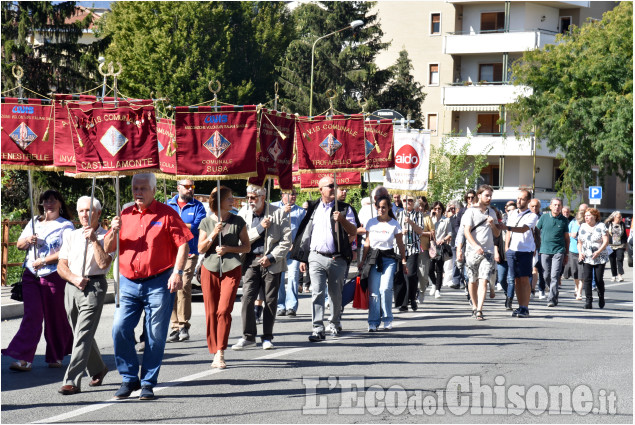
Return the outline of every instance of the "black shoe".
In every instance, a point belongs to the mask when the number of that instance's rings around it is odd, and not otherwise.
[[[449,288],[456,289],[460,289],[460,285],[458,284],[453,284],[449,286],[451,287]]]
[[[555,307],[556,305],[557,304],[552,301],[548,303],[547,306],[548,307]]]
[[[276,315],[279,316],[285,316],[287,314],[286,311],[287,310],[281,309],[277,311]]]
[[[600,297],[599,300],[599,308],[602,309],[603,309],[605,305],[605,301],[604,297]]]
[[[408,311],[408,307],[406,306],[401,306],[400,308],[399,306],[399,311],[402,312],[406,312]]]
[[[411,300],[410,303],[412,311],[417,311],[418,307],[417,303],[416,298],[415,298]]]
[[[310,342],[318,342],[324,340],[325,340],[325,332],[323,331],[313,331],[312,336],[311,334],[308,338]]]
[[[592,309],[592,303],[587,302],[584,307],[584,309]]]
[[[140,393],[139,400],[152,400],[155,398],[152,387],[147,386],[143,386]]]
[[[177,329],[178,330],[173,330],[168,336],[166,340],[166,342],[170,343],[171,342],[175,342],[179,341],[179,330]]]
[[[127,399],[131,394],[133,392],[140,389],[141,385],[139,379],[131,382],[123,382],[119,390],[115,394],[115,399]]]
[[[292,309],[288,309],[287,311],[286,309],[286,315],[288,316],[295,317],[296,315],[296,311]]]
[[[521,309],[520,307],[512,311],[512,317],[518,317],[519,312],[520,314]]]
[[[180,329],[179,334],[179,339],[178,339],[180,342],[185,341],[190,339],[189,331],[188,329],[184,327],[185,328]]]

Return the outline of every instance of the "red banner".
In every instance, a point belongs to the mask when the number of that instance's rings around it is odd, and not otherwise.
[[[295,116],[280,112],[263,109],[261,116],[258,137],[261,151],[257,153],[257,171],[258,175],[249,179],[249,183],[262,186],[266,178],[273,178],[277,177],[283,191],[291,191],[293,187],[292,180],[293,140],[295,133]]]
[[[365,139],[365,147],[366,165],[367,169],[381,169],[394,168],[395,166],[393,147],[393,125],[392,120],[382,120],[380,121],[365,121],[364,125]]]
[[[360,187],[362,182],[360,172],[352,171],[354,172],[339,172],[336,174],[338,187]],[[326,176],[333,177],[333,172],[320,172],[316,173],[304,173],[300,174],[301,188],[304,189],[318,188],[319,180]]]
[[[296,133],[297,150],[300,169],[300,173],[326,171],[364,171],[366,166],[364,148],[364,124],[362,115],[354,115],[350,116],[333,116],[326,120],[326,117],[302,118],[298,121]]]
[[[1,143],[1,164],[3,169],[46,169],[53,166],[53,143],[49,133],[53,133],[53,106],[49,102],[38,99],[28,99],[26,103],[18,103],[18,98],[4,98],[1,107],[2,130]]]
[[[119,101],[116,107],[113,103],[67,104],[71,118],[71,131],[75,132],[73,143],[76,159],[76,166],[78,174],[85,173],[108,175],[119,174],[129,174],[136,170],[152,171],[159,168],[155,112],[151,99],[146,101],[137,101],[133,104],[125,101]]]
[[[257,175],[256,156],[257,126],[257,117],[256,106],[243,106],[239,111],[234,106],[210,107],[176,107],[175,122],[177,147],[176,158],[177,174],[200,179],[204,176],[213,177],[220,180],[251,177]]]
[[[175,176],[176,172],[175,137],[176,139],[174,120],[165,119],[165,118],[163,119],[157,119],[157,138],[158,142],[159,164],[161,172],[170,176]]]

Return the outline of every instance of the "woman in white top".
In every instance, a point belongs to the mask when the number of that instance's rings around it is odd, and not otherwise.
[[[585,222],[580,227],[578,234],[578,241],[579,261],[584,261],[584,285],[586,296],[586,300],[585,309],[591,309],[593,300],[592,283],[592,278],[594,272],[599,299],[599,307],[603,308],[605,304],[604,295],[604,289],[605,289],[603,277],[605,266],[609,260],[606,248],[609,242],[609,239],[606,227],[600,220],[600,215],[598,210],[594,208],[588,208],[585,213]]]
[[[441,298],[440,291],[443,280],[443,269],[444,265],[443,254],[443,245],[445,244],[448,250],[451,250],[449,243],[452,237],[450,223],[450,219],[444,215],[445,211],[444,205],[439,201],[434,201],[432,208],[432,218],[435,228],[435,238],[437,256],[431,260],[429,276],[433,284],[429,295]]]
[[[43,329],[46,343],[45,361],[53,368],[61,368],[64,356],[72,351],[73,334],[65,311],[64,296],[66,281],[57,274],[57,264],[64,234],[75,229],[71,220],[71,211],[66,205],[62,196],[58,191],[49,189],[40,196],[38,206],[40,215],[27,224],[17,242],[17,249],[27,251],[24,274],[22,278],[24,313],[19,330],[7,348],[1,352],[17,360],[10,365],[10,369],[16,371],[30,371]]]
[[[393,281],[397,264],[393,247],[396,240],[405,274],[407,273],[405,251],[402,237],[401,228],[393,213],[389,196],[383,195],[376,200],[377,217],[371,218],[366,225],[367,235],[364,247],[361,268],[366,261],[370,262],[371,266],[368,280],[369,284],[369,313],[368,318],[369,332],[375,332],[383,318],[384,330],[392,330],[392,299]],[[382,318],[380,308],[383,313]]]

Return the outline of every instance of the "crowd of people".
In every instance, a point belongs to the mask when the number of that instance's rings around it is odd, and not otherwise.
[[[21,372],[30,371],[43,328],[47,346],[45,358],[50,367],[61,368],[64,356],[72,355],[59,392],[65,395],[80,393],[83,374],[90,376],[89,386],[100,386],[108,371],[95,340],[107,287],[106,277],[118,248],[120,281],[120,305],[116,308],[112,328],[115,364],[123,382],[114,397],[123,400],[139,389],[141,400],[153,400],[166,343],[189,340],[192,277],[199,275],[204,300],[207,346],[213,357],[212,368],[227,368],[225,359],[237,291],[242,280],[241,336],[230,349],[241,350],[256,346],[259,336],[263,350],[274,349],[274,324],[278,316],[295,316],[298,310],[298,292],[311,292],[311,343],[342,335],[343,289],[354,264],[368,299],[368,332],[392,329],[393,309],[403,312],[420,310],[429,286],[429,295],[440,299],[442,290],[464,290],[475,320],[485,320],[485,300],[494,297],[496,288],[505,293],[505,308],[518,318],[528,318],[531,299],[546,299],[548,308],[558,307],[562,278],[574,278],[576,300],[585,299],[584,308],[593,309],[593,292],[596,288],[599,308],[606,306],[604,271],[609,262],[613,281],[622,281],[626,231],[621,215],[617,210],[603,223],[598,210],[582,204],[573,218],[560,198],[552,198],[548,211],[541,214],[540,201],[525,189],[500,212],[492,206],[493,188],[485,184],[446,206],[438,200],[429,205],[426,198],[389,193],[385,187],[376,187],[358,211],[346,201],[347,189],[336,189],[332,176],[319,180],[320,198],[297,206],[295,192],[283,194],[281,202],[269,203],[261,186],[247,186],[247,203],[234,215],[232,190],[222,186],[211,191],[208,210],[193,196],[195,185],[190,179],[179,180],[176,195],[165,204],[155,201],[156,181],[154,174],[136,174],[132,181],[133,203],[121,211],[107,231],[101,227],[101,203],[82,196],[76,204],[81,228],[74,230],[70,211],[59,192],[50,189],[40,196],[39,214],[24,229],[16,245],[27,252],[23,280],[24,314],[20,328],[3,353],[15,359],[9,369]],[[143,344],[142,362],[138,359],[134,330],[143,315]]]

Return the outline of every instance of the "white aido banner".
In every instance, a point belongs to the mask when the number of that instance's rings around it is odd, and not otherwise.
[[[384,186],[392,193],[415,194],[424,194],[428,188],[429,163],[430,153],[430,130],[407,129],[399,130],[396,129],[394,135],[395,163],[395,168],[387,170],[384,182]]]

